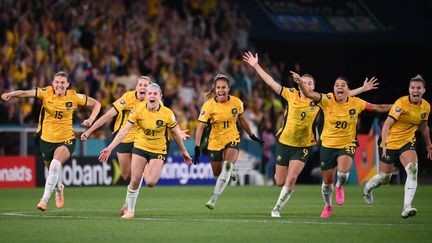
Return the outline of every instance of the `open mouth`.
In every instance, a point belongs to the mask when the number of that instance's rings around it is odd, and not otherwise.
[[[344,94],[344,92],[342,91],[337,91],[336,93],[337,97],[342,97]]]
[[[151,104],[155,104],[156,100],[157,99],[149,99],[149,103]]]

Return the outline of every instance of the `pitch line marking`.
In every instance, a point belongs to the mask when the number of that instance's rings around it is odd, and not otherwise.
[[[157,218],[141,217],[137,217],[129,221],[163,221],[172,222],[176,221],[203,222],[232,222],[255,223],[271,223],[290,224],[321,225],[333,225],[356,226],[386,226],[391,227],[395,226],[422,227],[430,227],[430,225],[424,224],[407,224],[403,223],[399,224],[385,223],[364,223],[342,222],[309,221],[297,221],[278,219],[222,219],[215,219],[181,218]],[[53,218],[74,219],[117,220],[126,220],[119,217],[86,216],[78,216],[56,215],[45,215],[27,214],[29,213],[33,213],[33,211],[25,211],[21,212],[16,212],[0,213],[4,216],[22,217],[45,218]],[[73,211],[72,209],[67,211]]]

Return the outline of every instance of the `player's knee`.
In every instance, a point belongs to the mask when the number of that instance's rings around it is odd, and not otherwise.
[[[275,184],[278,186],[283,186],[285,184],[284,180],[278,179],[276,176],[275,178]]]
[[[287,183],[288,188],[293,188],[296,182],[297,178],[297,176],[290,176],[289,178],[288,176]]]
[[[418,167],[417,163],[409,163],[405,168],[406,171],[408,176],[416,176],[418,172]]]
[[[381,179],[381,183],[387,185],[385,184],[389,184],[391,180],[391,173],[385,173],[381,172],[380,175]]]
[[[156,186],[157,181],[149,181],[147,182],[146,180],[146,187],[147,187],[151,188]]]
[[[125,179],[125,181],[128,180],[130,177],[130,173],[128,172],[121,172],[121,175],[124,181]]]

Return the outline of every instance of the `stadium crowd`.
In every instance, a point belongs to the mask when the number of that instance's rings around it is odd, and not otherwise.
[[[206,0],[166,1],[151,0],[146,2],[122,1],[112,1],[110,5],[102,4],[98,1],[76,1],[66,2],[57,0],[37,1],[1,1],[0,30],[1,53],[0,58],[0,93],[18,89],[32,89],[49,85],[55,72],[62,70],[68,72],[72,88],[101,102],[103,114],[117,98],[126,91],[133,89],[139,75],[148,75],[161,86],[164,94],[163,102],[175,112],[182,129],[188,129],[194,138],[200,107],[206,99],[204,93],[211,89],[212,78],[218,73],[228,74],[232,80],[231,94],[241,98],[245,104],[245,117],[254,124],[250,124],[253,132],[266,137],[273,136],[282,119],[283,105],[276,95],[268,89],[254,72],[241,61],[242,53],[251,46],[248,39],[251,26],[249,21],[237,6],[233,6],[227,1]],[[10,103],[0,103],[1,123],[33,124],[37,122],[41,104],[33,99],[20,99]],[[269,57],[264,53],[260,55],[263,64],[268,67],[269,73],[277,80],[288,80],[287,66],[272,64]],[[94,134],[103,139],[108,138],[109,132],[100,132]],[[86,115],[78,112],[75,121],[81,120]],[[270,151],[271,145],[264,148]],[[279,121],[275,122],[275,117],[279,117]],[[264,131],[265,136],[257,131]]]

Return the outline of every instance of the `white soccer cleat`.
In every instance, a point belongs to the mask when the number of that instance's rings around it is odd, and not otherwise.
[[[280,212],[279,210],[275,209],[271,211],[271,217],[276,218],[280,218],[281,217]]]
[[[406,207],[406,209],[405,207],[401,213],[401,217],[405,219],[409,217],[412,217],[416,215],[417,211],[417,209],[415,208],[410,207]]]
[[[371,205],[373,204],[373,196],[372,191],[367,192],[366,187],[367,182],[366,180],[363,184],[363,198],[366,204]]]
[[[215,204],[216,203],[211,200],[210,200],[206,203],[206,207],[211,210],[213,210],[215,205]]]

